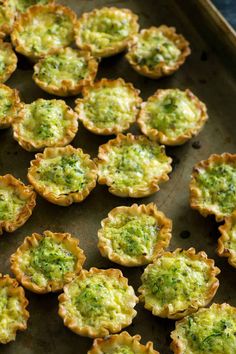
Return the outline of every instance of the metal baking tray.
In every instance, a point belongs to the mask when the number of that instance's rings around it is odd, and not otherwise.
[[[178,72],[172,76],[155,81],[138,75],[129,65],[121,54],[101,61],[98,77],[116,78],[120,76],[140,89],[144,100],[158,88],[189,88],[207,104],[210,119],[199,136],[182,146],[167,148],[167,152],[173,159],[173,169],[170,180],[161,186],[161,190],[151,197],[138,200],[139,204],[153,202],[173,220],[173,236],[170,247],[171,251],[178,247],[188,248],[193,245],[198,251],[205,250],[210,257],[214,258],[221,271],[219,289],[214,299],[215,302],[226,302],[236,306],[235,270],[228,264],[226,259],[220,259],[215,252],[218,234],[217,225],[213,218],[203,218],[198,212],[191,210],[189,204],[188,187],[192,166],[197,162],[208,157],[211,153],[236,152],[236,129],[235,108],[236,78],[235,74],[236,64],[236,38],[233,31],[207,0],[147,0],[143,1],[133,0],[120,1],[102,0],[70,0],[61,2],[74,9],[78,15],[97,7],[107,6],[128,7],[139,15],[141,28],[164,24],[175,26],[178,33],[182,33],[191,43],[192,54]],[[140,277],[143,271],[143,267],[128,269],[117,265],[101,257],[97,248],[97,231],[100,226],[100,222],[112,208],[121,205],[131,205],[135,200],[116,197],[109,193],[107,187],[98,185],[88,198],[82,204],[75,204],[69,207],[61,207],[51,204],[39,197],[33,215],[24,226],[12,234],[4,234],[0,239],[0,273],[10,273],[9,257],[21,243],[25,236],[48,229],[61,232],[69,232],[79,238],[81,247],[85,250],[87,258],[85,266],[88,270],[92,265],[100,268],[119,267],[136,290],[140,284]],[[66,328],[57,314],[58,307],[57,294],[36,295],[26,291],[29,302],[30,318],[27,331],[17,334],[16,342],[0,347],[1,354],[14,354],[18,353],[31,354],[85,354],[92,344],[92,340],[78,336]],[[130,334],[141,334],[143,343],[151,339],[161,354],[169,354],[170,332],[174,327],[174,321],[161,319],[154,316],[140,304],[136,307],[139,313],[128,330]],[[0,130],[0,174],[11,173],[26,182],[27,169],[34,154],[25,151],[13,140],[11,130]],[[19,90],[23,101],[30,102],[40,97],[47,98],[51,97],[39,89],[32,80],[32,66],[20,56],[17,70],[6,84]],[[81,148],[95,157],[100,144],[105,143],[109,138],[93,135],[84,129],[81,124],[73,145]],[[138,128],[131,128],[133,132],[138,133]],[[69,104],[73,105],[74,100],[68,99]]]

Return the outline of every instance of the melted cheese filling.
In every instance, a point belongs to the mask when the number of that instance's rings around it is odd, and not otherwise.
[[[128,346],[121,345],[114,348],[111,348],[111,350],[106,350],[102,352],[103,354],[136,354],[140,353],[138,352],[136,350],[135,352]],[[144,352],[140,352],[141,353],[142,353]]]
[[[12,96],[12,92],[7,89],[3,88],[5,87],[0,87],[0,125],[5,120],[10,117],[15,117],[15,110],[14,106],[15,102],[13,100]]]
[[[3,221],[14,221],[18,216],[22,209],[25,205],[26,201],[19,198],[12,188],[5,186],[0,186],[0,222]]]
[[[31,6],[39,4],[42,5],[48,4],[50,2],[47,0],[9,0],[9,4],[12,8],[12,9],[21,13],[24,12]]]

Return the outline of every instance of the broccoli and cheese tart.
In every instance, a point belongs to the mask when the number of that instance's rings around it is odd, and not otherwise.
[[[221,234],[221,236],[218,240],[218,249],[217,249],[219,256],[226,257],[228,257],[228,261],[232,266],[236,268],[236,209],[230,216],[225,218],[225,223],[219,227],[219,230]]]
[[[159,141],[161,143],[167,145],[179,145],[184,143],[200,132],[204,125],[208,117],[205,104],[203,103],[189,90],[182,91],[178,89],[159,89],[153,96],[149,97],[148,101],[142,104],[140,113],[138,119],[138,123],[143,134],[147,135],[150,139]]]
[[[46,148],[43,153],[36,154],[36,159],[31,162],[31,166],[28,171],[28,179],[35,189],[42,197],[55,204],[63,206],[67,206],[75,202],[80,202],[85,199],[96,185],[97,173],[97,167],[88,154],[84,154],[82,150],[74,148],[70,146],[59,148]]]
[[[64,321],[65,326],[77,334],[94,338],[99,337],[104,337],[112,333],[118,332],[125,327],[130,325],[133,319],[136,315],[134,308],[138,300],[132,287],[128,285],[128,279],[124,277],[121,271],[117,269],[110,269],[104,270],[92,268],[88,271],[83,269],[80,273],[73,281],[64,287],[64,292],[59,297],[59,314]]]
[[[55,292],[61,290],[65,284],[70,282],[75,276],[79,274],[85,261],[85,257],[83,252],[79,247],[79,240],[73,237],[68,233],[56,233],[49,231],[45,231],[42,235],[35,233],[30,236],[26,237],[23,243],[11,257],[11,269],[17,279],[24,287],[33,292],[44,294],[42,293]]]
[[[10,43],[4,42],[0,39],[0,83],[3,83],[7,81],[15,70],[16,70],[17,64],[17,58],[14,52]]]
[[[108,217],[101,222],[102,227],[98,232],[98,247],[102,256],[109,258],[113,262],[126,266],[141,266],[152,262],[157,257],[161,255],[168,246],[171,238],[172,222],[162,212],[158,210],[155,204],[151,203],[147,205],[140,205],[134,204],[130,207],[122,206],[114,208],[108,215]]]
[[[4,84],[0,84],[0,129],[8,128],[13,123],[15,118],[16,118],[18,110],[20,106],[20,100],[17,89],[12,89]]]
[[[34,151],[41,150],[45,147],[55,146],[64,146],[70,143],[74,138],[78,129],[78,118],[76,113],[62,100],[58,100],[54,99],[50,100],[38,99],[30,104],[22,104],[18,115],[13,124],[13,136],[24,149],[28,151]]]
[[[232,213],[236,208],[236,154],[225,153],[221,155],[212,154],[206,161],[205,159],[194,166],[190,184],[190,204],[192,208],[197,210],[204,216],[211,214],[215,215],[216,221],[221,221]]]
[[[87,129],[96,134],[107,135],[117,134],[128,129],[130,125],[136,121],[138,110],[142,100],[139,95],[139,90],[135,89],[131,83],[126,83],[123,79],[119,78],[120,79],[113,80],[103,79],[83,89],[83,99],[77,99],[75,110],[78,114],[79,118]]]
[[[235,353],[236,343],[236,308],[225,303],[223,304],[214,304],[209,308],[200,309],[198,312],[186,317],[180,321],[177,322],[175,329],[171,334],[172,341],[171,348],[175,354],[231,354]]]
[[[13,176],[9,174],[0,177],[0,234],[2,234],[4,230],[8,232],[12,232],[20,227],[29,219],[36,204],[36,195],[31,186],[27,186]]]
[[[14,11],[15,15],[19,15],[24,12],[30,7],[36,5],[46,5],[49,3],[54,2],[54,0],[5,0],[8,6]]]
[[[166,252],[159,258],[154,261],[154,263],[147,266],[141,278],[142,284],[138,291],[141,292],[140,299],[144,304],[145,308],[153,312],[152,314],[163,318],[178,319],[198,310],[198,308],[206,306],[213,298],[219,286],[219,282],[216,276],[221,272],[214,264],[214,260],[208,259],[205,252],[196,253],[194,247],[187,250],[177,249],[173,252]]]
[[[46,5],[36,5],[31,7],[16,20],[11,35],[11,39],[16,51],[26,56],[35,61],[45,56],[53,53],[62,48],[69,46],[74,41],[74,27],[77,18],[75,13],[70,9],[64,6],[56,4],[50,4]]]
[[[76,95],[81,92],[82,88],[86,85],[89,85],[95,78],[98,68],[98,61],[91,56],[89,52],[82,52],[68,47],[62,49],[55,53],[47,56],[39,61],[34,67],[34,73],[33,78],[35,82],[40,88],[49,93],[59,96],[67,96]]]
[[[9,5],[9,1],[7,0],[1,0],[0,3],[0,38],[4,38],[7,35],[9,35],[12,29],[14,22],[15,14],[13,9]]]
[[[120,9],[113,7],[105,7],[100,9],[96,9],[91,12],[83,14],[78,20],[75,29],[75,33],[76,43],[79,48],[83,50],[90,50],[94,56],[101,57],[107,57],[123,51],[127,46],[128,41],[130,40],[131,36],[137,33],[139,28],[138,21],[138,16],[128,9]]]
[[[133,36],[128,46],[128,52],[125,56],[133,68],[135,70],[140,74],[154,79],[174,73],[185,62],[186,58],[191,52],[188,41],[181,35],[176,33],[175,27],[168,27],[164,25],[158,27],[151,27],[147,29],[143,29],[139,34]]]
[[[169,178],[167,174],[171,171],[171,158],[166,156],[164,147],[155,142],[152,142],[142,135],[136,136],[129,133],[128,135],[119,134],[116,138],[109,141],[105,144],[99,147],[98,159],[96,161],[98,168],[98,183],[109,185],[109,191],[113,194],[123,197],[142,197],[150,195],[159,190],[158,184],[168,180]]]
[[[17,281],[8,275],[4,275],[4,276],[0,274],[0,344],[6,344],[15,340],[17,330],[23,331],[27,329],[27,321],[29,317],[29,314],[26,308],[28,304],[28,301],[25,296],[24,289],[20,287]]]
[[[140,343],[141,337],[140,335],[131,336],[128,332],[120,332],[122,333],[109,336],[105,338],[98,338],[94,340],[92,348],[88,352],[87,354],[158,354],[160,353],[153,349],[153,343],[149,341],[144,345]]]

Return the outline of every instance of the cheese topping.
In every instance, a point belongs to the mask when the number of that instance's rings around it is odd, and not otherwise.
[[[31,6],[39,4],[44,5],[50,2],[50,0],[8,0],[9,6],[11,6],[12,9],[20,13],[24,12]]]
[[[0,126],[2,122],[3,124],[5,120],[5,119],[9,117],[15,117],[15,102],[13,99],[12,95],[12,91],[2,86],[0,88]]]
[[[136,350],[135,352],[132,350],[127,346],[120,346],[116,348],[113,348],[113,349],[103,352],[105,354],[135,354],[135,353],[138,354],[138,353]]]
[[[11,221],[15,220],[22,209],[25,205],[26,201],[19,198],[18,196],[11,187],[5,186],[0,186],[0,222],[3,221]]]

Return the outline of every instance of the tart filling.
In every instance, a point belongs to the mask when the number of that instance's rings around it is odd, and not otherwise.
[[[153,349],[153,342],[147,342],[146,346],[140,343],[141,338],[139,335],[131,336],[126,332],[122,332],[122,333],[114,335],[104,338],[98,338],[94,340],[92,348],[88,352],[87,354],[145,354],[160,354]]]
[[[216,276],[221,272],[218,268],[214,266],[214,261],[208,258],[204,251],[196,254],[195,249],[191,248],[187,250],[178,249],[171,253],[169,252],[165,253],[146,268],[142,276],[142,284],[138,291],[141,293],[140,300],[145,303],[145,308],[152,311],[153,315],[175,319],[181,318],[190,313],[197,311],[199,307],[204,307],[212,300],[219,286],[219,282]]]
[[[20,100],[17,89],[12,89],[4,84],[0,84],[0,129],[7,128],[13,123],[15,118],[16,118],[18,110],[20,104]]]
[[[130,207],[121,206],[114,209],[108,214],[108,218],[103,220],[101,223],[103,228],[98,231],[98,247],[102,255],[119,264],[126,266],[138,266],[150,263],[157,257],[161,255],[169,244],[171,236],[172,223],[170,219],[166,218],[164,214],[158,210],[156,206],[152,203],[145,205],[140,205],[134,204]]]
[[[163,147],[154,142],[152,142],[143,136],[135,136],[131,134],[124,135],[119,134],[116,139],[111,140],[107,143],[99,147],[99,152],[97,161],[98,169],[98,182],[101,184],[106,184],[110,187],[109,190],[113,194],[124,197],[128,196],[133,197],[141,197],[150,195],[159,190],[158,183],[169,180],[167,173],[171,172],[171,158],[167,157]]]
[[[11,32],[14,21],[14,12],[9,4],[9,1],[7,0],[2,0],[0,6],[0,38],[3,38]]]
[[[177,145],[182,144],[194,136],[199,133],[208,118],[205,105],[189,90],[182,91],[177,89],[169,89],[167,90],[158,90],[154,95],[150,97],[146,103],[142,104],[142,108],[139,115],[138,122],[142,132],[153,140],[157,140],[162,143],[168,145]]]
[[[9,174],[4,176],[0,176],[0,234],[2,234],[4,230],[8,232],[12,232],[23,225],[28,219],[31,215],[34,208],[36,204],[36,195],[30,186],[27,186],[13,176]]]
[[[128,280],[122,274],[120,270],[114,269],[103,270],[92,268],[88,271],[83,269],[78,277],[64,287],[64,293],[59,296],[59,315],[64,319],[64,324],[77,334],[90,337],[106,336],[110,333],[114,333],[118,332],[123,328],[131,324],[133,319],[136,315],[134,308],[138,300],[132,287],[128,285]]]
[[[48,5],[36,5],[31,7],[16,20],[11,36],[12,42],[17,52],[18,52],[34,60],[37,60],[46,55],[54,53],[59,49],[70,45],[74,39],[74,26],[76,22],[76,14],[70,9],[64,6],[56,4],[50,4]]]
[[[142,30],[139,34],[135,35],[129,43],[129,50],[126,57],[129,62],[136,71],[145,76],[152,78],[158,78],[165,75],[169,75],[176,71],[184,62],[186,58],[190,53],[189,43],[186,40],[182,35],[176,34],[175,28],[163,25],[159,27],[151,27],[151,28]]]
[[[0,343],[5,344],[15,340],[17,330],[21,331],[26,330],[27,326],[27,321],[29,317],[29,314],[26,308],[28,304],[28,300],[25,298],[25,294],[23,288],[19,286],[17,281],[8,275],[2,276],[0,273]]]
[[[14,52],[10,43],[6,43],[1,40],[0,41],[0,83],[3,83],[7,81],[15,70],[16,70],[17,64],[17,58]]]
[[[36,5],[45,5],[49,3],[55,1],[53,0],[6,0],[6,2],[12,10],[18,14],[20,14],[24,12],[30,7]]]
[[[76,149],[71,146],[67,146],[63,148],[46,148],[43,154],[36,154],[36,160],[31,161],[31,166],[28,172],[28,179],[38,193],[43,197],[52,203],[64,206],[70,205],[74,202],[80,202],[85,199],[96,184],[97,170],[95,163],[91,160],[89,155],[83,153],[82,149]]]
[[[87,52],[80,52],[76,50],[68,47],[60,50],[57,53],[50,55],[42,59],[34,66],[34,73],[33,78],[37,85],[47,92],[55,95],[64,96],[75,95],[79,93],[85,85],[90,84],[94,79],[96,75],[98,67],[98,62]]]
[[[218,240],[218,248],[217,250],[219,255],[223,257],[228,257],[228,261],[232,266],[236,268],[236,209],[232,214],[232,215],[226,218],[225,219],[225,224],[219,227],[219,231],[221,232],[221,236]]]
[[[116,80],[112,80],[102,79],[101,81],[97,82],[89,87],[84,87],[83,94],[84,98],[76,100],[76,110],[79,116],[79,118],[87,129],[96,134],[106,135],[117,134],[128,129],[131,123],[135,122],[141,100],[139,96],[139,90],[135,89],[131,83],[125,83],[123,79],[120,78]]]
[[[139,27],[137,21],[138,17],[128,9],[120,9],[113,7],[109,8],[105,7],[100,9],[96,9],[88,13],[84,13],[78,21],[75,29],[76,43],[79,48],[85,50],[90,50],[95,56],[104,57],[116,54],[124,50],[127,46],[127,44],[133,34],[137,34]]]
[[[11,257],[11,268],[17,279],[25,288],[37,293],[48,293],[48,292],[61,290],[65,284],[69,282],[81,271],[85,258],[83,251],[78,247],[79,243],[78,239],[71,237],[71,235],[67,233],[54,233],[50,231],[45,231],[42,235],[35,233],[31,237],[26,237],[23,243]]]
[[[183,319],[182,321],[177,322],[175,330],[171,333],[171,337],[173,340],[171,347],[175,354],[183,354],[187,353],[192,354],[203,354],[207,353],[212,354],[230,354],[234,353],[236,346],[236,308],[225,303],[223,304],[214,304],[209,308],[201,309],[196,313]]]
[[[30,104],[22,104],[22,108],[19,113],[17,118],[13,125],[13,129],[14,137],[23,148],[29,151],[40,150],[47,146],[63,146],[71,142],[77,133],[78,127],[77,114],[62,100],[50,100],[38,99]]]
[[[190,186],[190,204],[192,208],[196,209],[204,216],[211,214],[215,215],[217,221],[220,221],[231,214],[236,208],[236,154],[223,153],[225,154],[219,155],[213,154],[206,160],[200,162],[194,166]]]

